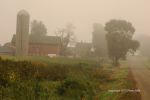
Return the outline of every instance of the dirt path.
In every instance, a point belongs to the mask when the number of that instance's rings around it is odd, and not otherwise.
[[[139,57],[132,57],[130,58],[129,59],[129,65],[130,67],[136,82],[137,82],[137,87],[141,90],[142,100],[150,100],[150,69],[149,69],[144,65],[144,61],[147,60]]]

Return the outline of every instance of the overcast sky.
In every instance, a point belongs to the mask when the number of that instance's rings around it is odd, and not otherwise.
[[[23,9],[27,10],[30,14],[31,20],[35,19],[43,21],[43,22],[46,26],[48,30],[48,35],[53,35],[54,31],[58,28],[60,28],[64,26],[68,23],[73,23],[76,27],[75,33],[78,40],[91,41],[92,26],[94,22],[104,24],[111,19],[124,19],[129,21],[133,23],[133,24],[136,29],[136,34],[150,34],[150,0],[0,0],[0,44],[11,41],[12,35],[16,33],[16,16],[18,11]]]

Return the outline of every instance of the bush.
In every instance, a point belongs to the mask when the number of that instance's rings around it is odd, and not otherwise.
[[[63,81],[60,86],[57,87],[56,92],[58,95],[65,97],[76,98],[80,98],[84,97],[87,92],[87,87],[88,89],[87,85],[88,84],[86,84],[74,79],[67,79]]]

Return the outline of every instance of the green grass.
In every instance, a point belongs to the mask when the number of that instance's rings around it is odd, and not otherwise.
[[[81,98],[85,98],[85,100],[95,100],[96,98],[99,100],[119,100],[119,98],[125,94],[107,92],[109,91],[107,90],[116,89],[126,89],[131,88],[134,84],[133,82],[128,80],[127,78],[129,73],[129,69],[125,63],[123,65],[126,67],[114,67],[109,64],[110,63],[103,64],[103,66],[98,66],[99,64],[98,62],[92,59],[73,59],[61,57],[57,58],[42,57],[30,57],[18,58],[11,56],[2,56],[3,62],[8,62],[5,66],[1,67],[1,64],[0,67],[2,69],[8,66],[9,66],[8,69],[5,74],[7,75],[7,74],[12,76],[14,72],[14,76],[18,79],[13,80],[10,81],[9,77],[3,78],[10,83],[10,85],[6,87],[1,86],[0,89],[1,87],[0,97],[2,97],[2,91],[4,96],[3,98],[7,99],[16,100],[38,100],[51,100],[81,100]],[[30,68],[33,66],[38,69],[38,76],[35,77],[34,68]],[[28,66],[26,66],[26,62],[31,62]],[[40,77],[40,80],[36,80],[38,79],[36,77]],[[15,66],[11,67],[14,62]],[[18,76],[22,79],[19,79],[17,75],[20,75]],[[3,71],[2,73],[1,71],[0,76],[2,75]],[[21,80],[25,78],[27,80]],[[16,68],[20,68],[18,69],[16,71]],[[11,62],[11,65],[8,64]],[[31,77],[30,75],[29,73],[31,73]],[[35,91],[39,91],[38,93]],[[28,78],[26,77],[29,76]]]
[[[111,75],[112,80],[111,81],[104,84],[102,84],[103,89],[104,89],[102,93],[100,94],[100,98],[103,100],[111,100],[109,99],[114,100],[118,100],[120,98],[121,94],[119,93],[113,93],[108,91],[111,90],[117,90],[126,89],[127,87],[126,86],[127,82],[126,81],[128,80],[124,79],[127,77],[128,73],[128,69],[126,68],[113,68],[112,71],[113,69],[112,73],[112,77]]]
[[[116,90],[131,89],[137,89],[135,81],[129,68],[127,62],[122,62],[121,66],[118,68],[114,68],[110,66],[107,68],[110,70],[112,70],[111,78],[112,80],[103,84],[101,84],[101,86],[103,89],[103,91],[99,94],[99,98],[101,98],[101,100],[141,100],[141,98],[140,93],[128,93],[122,92],[118,93],[114,92],[115,93],[111,92],[107,92],[110,90]]]
[[[144,62],[144,66],[148,68],[149,70],[150,68],[150,60],[148,60]]]
[[[88,58],[84,59],[86,58],[82,59],[81,57],[81,59],[77,58],[72,58],[60,57],[56,57],[52,58],[43,56],[34,56],[22,57],[8,56],[2,56],[3,59],[10,59],[16,61],[24,61],[24,60],[26,61],[30,61],[42,63],[51,64],[58,64],[73,65],[71,66],[75,65],[74,66],[81,64],[82,66],[82,64],[86,64],[86,66],[93,64],[95,64],[98,62],[93,59]]]

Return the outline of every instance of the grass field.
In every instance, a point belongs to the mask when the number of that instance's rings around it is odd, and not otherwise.
[[[137,100],[135,95],[128,93],[115,93],[108,91],[115,89],[115,90],[126,89],[136,88],[134,80],[131,74],[129,69],[125,64],[120,67],[114,67],[109,64],[110,63],[105,64],[100,62],[99,63],[96,61],[92,59],[80,59],[60,58],[38,57],[31,57],[19,58],[7,56],[2,56],[2,59],[0,59],[0,98],[3,100],[133,100]],[[125,98],[126,96],[126,99],[122,99]]]

